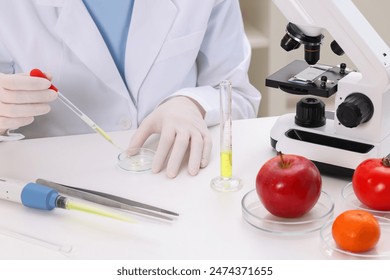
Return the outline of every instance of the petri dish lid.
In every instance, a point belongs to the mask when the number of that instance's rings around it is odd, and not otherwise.
[[[306,234],[320,230],[333,216],[334,204],[330,196],[326,192],[322,191],[318,201],[310,211],[301,217],[297,218],[283,218],[272,215],[263,205],[260,200],[255,189],[253,189],[244,196],[242,200],[242,214],[244,219],[251,225],[260,230],[273,234],[284,236],[294,236]]]
[[[351,207],[357,209],[364,210],[374,215],[374,216],[378,216],[390,219],[390,211],[381,211],[372,209],[368,207],[361,203],[359,199],[356,196],[353,189],[352,182],[351,182],[342,188],[341,195],[343,199],[349,207]]]
[[[375,216],[378,221],[380,226],[381,234],[380,238],[378,242],[374,248],[366,252],[360,253],[355,253],[344,250],[338,247],[335,242],[332,235],[332,229],[333,221],[328,222],[320,231],[321,240],[322,240],[323,249],[326,255],[330,257],[336,257],[340,256],[354,258],[365,259],[369,258],[373,259],[378,258],[390,258],[390,220],[386,218]]]
[[[132,172],[137,173],[146,172],[151,170],[153,160],[155,153],[154,151],[146,148],[139,148],[131,150],[127,150],[123,152],[118,155],[118,166],[123,170]]]

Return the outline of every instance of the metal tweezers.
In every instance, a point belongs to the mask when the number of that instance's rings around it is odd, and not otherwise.
[[[171,221],[173,220],[172,216],[179,216],[179,214],[174,212],[139,202],[127,199],[113,195],[101,192],[85,189],[70,186],[50,181],[43,179],[37,179],[36,182],[37,183],[54,189],[60,193],[93,202],[99,204],[107,206],[121,209],[152,217]]]

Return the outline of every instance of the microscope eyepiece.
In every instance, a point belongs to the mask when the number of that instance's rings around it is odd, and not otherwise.
[[[301,44],[292,37],[291,37],[287,32],[283,38],[282,37],[281,43],[281,47],[288,52],[292,50],[297,49],[299,48]]]
[[[294,24],[290,22],[286,28],[286,32],[285,36],[281,39],[281,46],[284,50],[289,51],[296,49],[302,44],[305,46],[305,58],[306,62],[310,65],[316,64],[320,57],[320,47],[323,36],[322,34],[315,36],[308,36],[303,33],[299,27]]]

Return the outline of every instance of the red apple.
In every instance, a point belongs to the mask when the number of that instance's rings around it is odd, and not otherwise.
[[[372,158],[365,160],[358,165],[354,172],[352,179],[352,183],[354,192],[359,201],[373,210],[386,211],[390,211],[390,155],[383,158]]]
[[[288,218],[297,218],[304,215],[312,209],[320,197],[321,191],[322,181],[320,173],[318,169],[313,162],[306,158],[298,155],[277,153],[279,154],[267,161],[260,169],[256,178],[256,188],[258,196],[266,209],[272,214],[279,217]]]

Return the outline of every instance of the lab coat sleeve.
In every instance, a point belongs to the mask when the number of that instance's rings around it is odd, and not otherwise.
[[[11,74],[11,73],[15,73],[14,67],[14,63],[11,57],[6,49],[0,41],[0,73]]]
[[[174,93],[173,96],[180,95],[187,96],[197,101],[206,110],[205,120],[208,126],[211,126],[219,123],[219,90],[218,85],[223,80],[230,80],[232,84],[233,88],[232,115],[233,119],[253,118],[257,116],[261,95],[249,82],[248,73],[251,55],[251,49],[247,38],[244,31],[240,8],[238,0],[224,0],[215,6],[211,14],[208,26],[197,58],[197,66],[198,72],[197,87],[191,88],[184,88]]]

